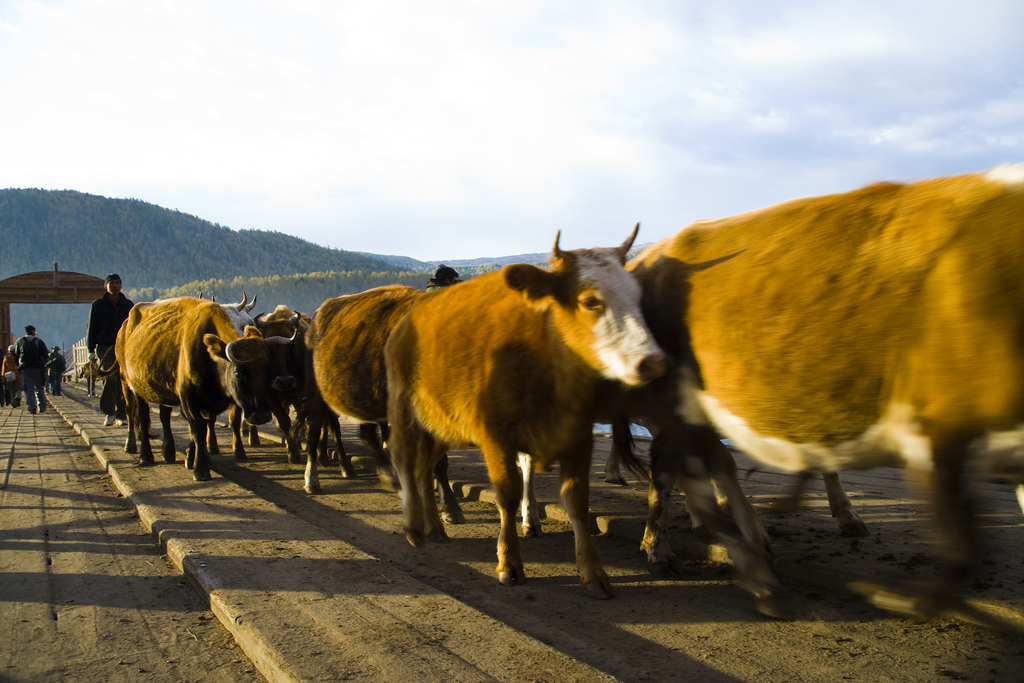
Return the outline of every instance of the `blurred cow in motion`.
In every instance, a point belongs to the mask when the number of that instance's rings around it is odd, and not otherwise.
[[[388,391],[384,349],[388,338],[395,327],[422,296],[434,296],[401,284],[371,289],[361,293],[329,299],[318,308],[307,336],[309,374],[315,378],[308,390],[309,427],[305,489],[309,493],[319,493],[316,457],[322,425],[328,425],[333,429],[344,477],[355,475],[341,441],[337,415],[350,416],[360,421],[360,438],[376,457],[379,477],[394,489],[391,462],[377,438],[376,430],[379,424],[384,442],[388,441],[389,431],[387,421]],[[463,514],[448,480],[446,455],[438,459],[434,471],[440,493],[442,513],[447,521],[457,523],[463,521]]]
[[[800,199],[729,218],[696,222],[649,248],[629,264],[643,288],[643,312],[656,339],[675,361],[676,371],[631,396],[655,422],[652,461],[655,488],[661,501],[677,478],[698,509],[714,509],[708,480],[735,482],[735,467],[714,429],[759,461],[785,470],[826,472],[887,466],[905,467],[931,506],[939,535],[944,571],[934,585],[866,584],[860,588],[874,603],[902,613],[927,613],[936,597],[958,585],[972,569],[977,555],[971,504],[963,472],[970,448],[994,430],[1011,430],[1024,419],[1024,164],[981,173],[906,184],[882,183],[844,194]],[[726,523],[718,526],[745,558],[766,555],[766,535],[743,502],[732,509],[741,534]],[[654,556],[666,543],[654,495],[644,546]],[[1018,482],[1024,480],[1024,457],[1004,449],[997,469]],[[777,589],[772,578],[757,572],[740,580],[761,601]]]
[[[608,378],[637,386],[665,371],[665,356],[651,336],[639,310],[640,288],[623,268],[625,257],[640,226],[617,248],[562,251],[556,238],[550,271],[519,263],[420,298],[387,340],[386,352],[392,456],[401,483],[406,535],[412,545],[448,540],[432,494],[431,471],[447,447],[475,444],[483,451],[502,520],[498,541],[498,579],[507,586],[526,580],[516,528],[516,510],[524,491],[517,464],[517,452],[527,453],[542,470],[559,464],[562,500],[573,524],[580,581],[592,597],[610,598],[612,589],[594,546],[588,526],[589,471],[593,444],[592,426],[600,401],[600,388]]]
[[[115,348],[128,408],[129,430],[125,451],[133,454],[137,448],[136,435],[141,443],[140,464],[154,462],[149,434],[150,418],[148,404],[178,405],[189,426],[192,443],[185,463],[197,481],[210,479],[206,442],[211,420],[234,402],[242,408],[246,420],[252,424],[266,423],[271,416],[267,392],[269,384],[269,362],[266,342],[255,327],[246,328],[245,337],[240,336],[223,307],[188,296],[159,302],[137,304],[119,331]],[[164,441],[164,460],[172,463],[176,457],[168,429]]]

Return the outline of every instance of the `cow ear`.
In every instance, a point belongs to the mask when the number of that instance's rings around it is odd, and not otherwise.
[[[527,304],[538,310],[546,310],[550,305],[555,292],[556,278],[552,273],[528,264],[514,264],[507,266],[504,270],[504,278],[509,287],[522,293]]]
[[[222,340],[215,335],[211,334],[205,334],[203,340],[211,357],[215,359],[219,358],[226,359],[225,344]]]
[[[245,327],[245,338],[263,338],[262,333],[254,326],[250,325]]]

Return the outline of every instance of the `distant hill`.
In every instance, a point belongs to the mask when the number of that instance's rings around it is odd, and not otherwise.
[[[283,233],[251,230],[235,231],[194,216],[133,199],[113,199],[68,190],[0,189],[0,280],[24,272],[52,270],[55,261],[63,271],[84,272],[102,277],[111,272],[118,272],[127,286],[165,287],[179,285],[195,280],[336,271],[410,271],[363,254],[323,247]]]

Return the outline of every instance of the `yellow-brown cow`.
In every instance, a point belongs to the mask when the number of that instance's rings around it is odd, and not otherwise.
[[[500,582],[509,585],[526,580],[516,528],[516,511],[524,490],[517,464],[517,453],[528,453],[542,470],[559,464],[562,499],[575,531],[577,563],[582,583],[592,597],[611,597],[611,587],[591,539],[587,521],[590,462],[593,444],[592,425],[600,403],[599,388],[609,378],[635,386],[665,371],[665,356],[651,336],[639,310],[640,288],[622,266],[636,234],[637,230],[618,248],[561,251],[556,238],[550,271],[519,263],[420,298],[391,334],[386,346],[392,457],[402,486],[406,536],[415,547],[427,540],[448,540],[433,496],[432,467],[449,446],[476,444],[483,452],[496,494],[501,519],[497,572]]]
[[[655,484],[664,494],[679,474],[689,501],[713,510],[706,474],[732,478],[712,426],[759,461],[787,470],[828,472],[896,465],[911,471],[935,513],[945,570],[937,587],[865,587],[874,602],[902,612],[925,612],[935,594],[953,587],[967,575],[976,559],[971,507],[963,472],[970,446],[994,430],[1012,429],[1024,418],[1024,164],[981,173],[903,184],[878,184],[848,193],[800,199],[729,218],[697,222],[651,247],[629,264],[643,288],[643,312],[657,340],[676,361],[678,370],[642,390],[663,428],[652,449]],[[741,555],[755,556],[764,552],[756,521],[743,518],[743,506],[733,507],[743,533]],[[761,597],[774,589],[771,577],[746,576],[747,587]],[[656,514],[652,508],[645,547],[659,544]],[[701,454],[703,474],[689,465],[701,459],[681,456],[685,452]],[[1011,453],[1002,465],[1021,464]]]
[[[149,439],[150,414],[148,404],[177,405],[188,422],[192,441],[186,463],[197,481],[210,479],[206,442],[210,420],[234,403],[242,408],[245,419],[252,424],[264,424],[271,416],[267,395],[269,362],[266,342],[255,327],[246,328],[246,335],[241,338],[221,305],[188,297],[157,302],[137,304],[119,331],[115,348],[128,407],[129,431],[125,451],[136,452],[136,435],[141,443],[140,464],[153,463],[153,455]],[[165,436],[164,461],[174,462],[173,442]]]

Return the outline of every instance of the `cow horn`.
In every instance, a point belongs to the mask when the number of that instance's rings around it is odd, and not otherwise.
[[[238,311],[240,312],[244,310],[247,303],[247,295],[245,291],[243,291],[243,300],[239,304],[235,305]]]
[[[560,248],[559,244],[560,240],[560,229],[556,234],[556,238],[553,249],[553,255],[556,260],[563,258],[564,252]]]
[[[617,250],[621,255],[624,261],[639,231],[640,223],[638,222],[629,236],[622,245],[619,246]]]
[[[254,296],[251,302],[245,310],[246,313],[250,313],[251,311],[255,306],[257,301],[258,295],[254,295]]]
[[[231,362],[236,364],[241,365],[247,364],[252,362],[252,360],[243,360],[239,359],[235,356],[233,352],[233,348],[237,342],[231,342],[225,347],[225,352],[227,357]]]

